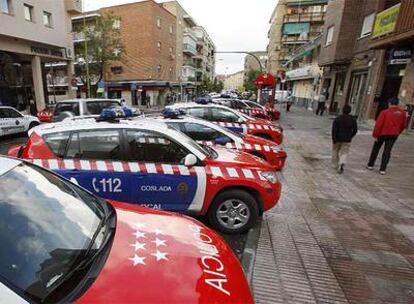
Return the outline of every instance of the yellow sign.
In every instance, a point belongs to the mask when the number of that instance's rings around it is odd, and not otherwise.
[[[397,4],[397,5],[391,7],[379,13],[377,13],[374,25],[373,33],[373,37],[377,37],[394,31],[397,20],[399,13],[401,4]]]

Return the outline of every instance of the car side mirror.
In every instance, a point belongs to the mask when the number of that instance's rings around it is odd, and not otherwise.
[[[239,117],[237,121],[239,123],[243,123],[244,122],[243,118]]]
[[[197,160],[196,156],[192,154],[188,154],[188,156],[187,154],[184,161],[184,165],[188,167],[191,167],[197,164]]]
[[[220,145],[224,145],[223,146],[227,144],[229,142],[230,142],[229,138],[222,136],[224,137],[219,137],[214,140],[214,144]]]

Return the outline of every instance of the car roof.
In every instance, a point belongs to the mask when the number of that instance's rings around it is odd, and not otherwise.
[[[95,129],[123,129],[128,128],[132,129],[137,128],[142,128],[147,130],[163,132],[167,132],[171,129],[166,125],[160,122],[154,121],[153,123],[149,124],[139,120],[121,120],[117,122],[108,122],[104,121],[98,122],[93,118],[89,118],[85,119],[73,119],[65,120],[61,122],[45,124],[40,125],[32,129],[30,133],[34,132],[39,135],[43,135],[52,133],[61,132],[82,130]]]
[[[11,170],[23,162],[20,160],[7,157],[3,156],[0,156],[0,176],[4,175],[7,172]]]
[[[120,102],[120,100],[118,99],[111,99],[93,98],[83,98],[79,99],[72,99],[57,101],[57,104],[62,103],[76,103],[80,102],[97,101],[109,101]]]
[[[178,103],[167,106],[166,108],[178,109],[182,108],[201,107],[207,107],[205,108],[212,107],[221,108],[230,110],[234,110],[226,106],[212,103],[205,104],[201,104],[193,102],[188,102],[190,103]]]

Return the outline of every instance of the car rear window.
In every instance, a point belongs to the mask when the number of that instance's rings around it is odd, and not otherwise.
[[[114,106],[121,106],[121,104],[120,103],[116,101],[107,100],[104,100],[100,101],[88,101],[86,104],[88,114],[93,115],[99,115],[102,111],[103,109]]]
[[[80,115],[79,108],[79,103],[77,102],[61,102],[56,105],[55,111],[54,115],[57,116],[64,112],[68,112],[72,113],[76,116],[78,116]]]

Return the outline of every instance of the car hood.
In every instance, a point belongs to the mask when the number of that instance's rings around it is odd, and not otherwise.
[[[117,216],[117,223],[115,235],[111,250],[104,266],[98,277],[85,294],[78,299],[79,303],[211,303],[253,303],[250,290],[241,267],[235,255],[221,237],[211,230],[193,219],[180,215],[113,202]]]
[[[220,166],[241,166],[245,168],[249,167],[256,168],[262,171],[272,170],[270,164],[264,160],[248,153],[236,150],[224,148],[225,147],[216,147],[215,145],[214,149],[218,155],[214,160],[214,162],[219,163]]]

